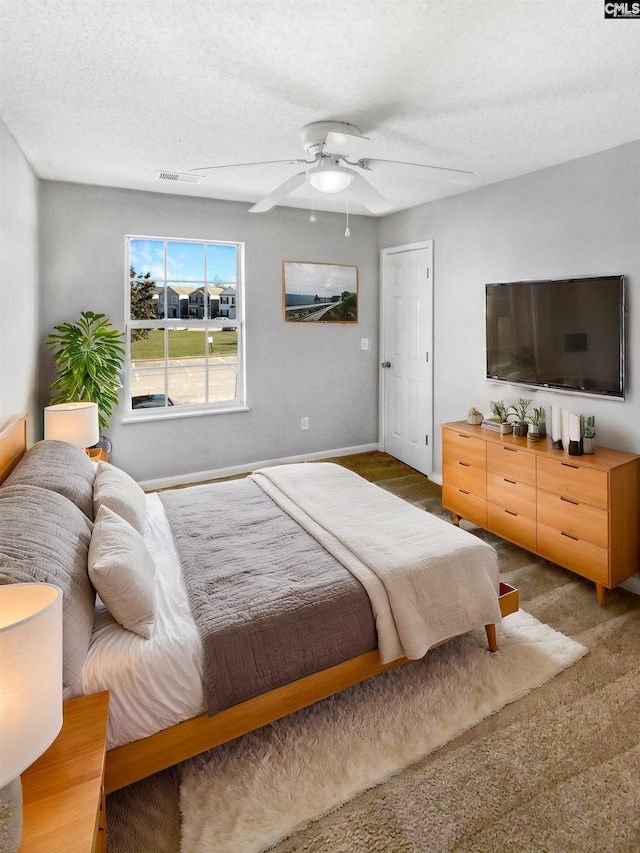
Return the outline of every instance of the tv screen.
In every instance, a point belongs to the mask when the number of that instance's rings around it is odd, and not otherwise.
[[[625,335],[625,291],[624,275],[486,284],[486,378],[517,384],[624,399]]]

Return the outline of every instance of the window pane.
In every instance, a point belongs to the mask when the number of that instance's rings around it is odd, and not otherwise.
[[[237,362],[227,362],[225,363],[215,363],[210,366],[208,387],[209,391],[209,403],[235,401],[237,398]]]
[[[236,289],[232,286],[228,286],[220,293],[218,298],[219,302],[218,312],[220,316],[232,319],[236,319]]]
[[[214,283],[218,282],[231,283],[236,283],[236,247],[227,245],[207,244],[207,281]]]
[[[160,329],[143,329],[131,329],[131,369],[135,369],[152,366],[157,367],[157,361],[161,367],[164,363],[164,330]]]
[[[133,268],[135,276],[143,277],[148,274],[151,278],[163,280],[165,276],[164,267],[164,241],[156,241],[133,239],[130,242],[130,268]]]
[[[131,329],[130,361],[129,368],[131,399],[132,409],[165,406],[164,334],[164,330],[152,329]]]
[[[204,244],[181,242],[167,242],[167,277],[181,282],[190,281],[204,282]]]
[[[169,396],[175,406],[205,404],[205,369],[203,359],[200,365],[181,362],[173,360],[169,362],[168,374]]]
[[[156,281],[148,272],[143,276],[137,276],[132,265],[130,271],[130,317],[135,320],[156,319],[164,309],[164,287],[158,286]]]
[[[236,330],[217,330],[208,331],[209,351],[209,402],[216,402],[231,401],[237,399],[238,345],[238,336]]]
[[[183,282],[171,281],[167,281],[167,316],[170,318],[176,318],[183,319],[191,317],[196,317],[195,306],[198,299],[198,290],[202,291],[202,287],[187,285]]]
[[[203,330],[195,329],[173,329],[168,332],[168,373],[169,395],[175,405],[194,405],[206,403],[205,390],[205,353],[206,335]]]

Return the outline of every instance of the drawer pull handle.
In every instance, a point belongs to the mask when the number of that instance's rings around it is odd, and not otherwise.
[[[517,484],[517,482],[506,478],[503,478],[504,482],[515,485]]]
[[[471,494],[467,491],[460,489],[459,488],[460,493],[465,494],[463,495],[468,495]]]
[[[518,452],[517,449],[503,446],[503,450],[516,453]]]
[[[518,515],[518,513],[505,509],[504,512],[512,516],[517,517]]]
[[[459,462],[458,464],[464,467],[470,467],[469,463],[464,462],[460,461]]]
[[[563,496],[560,497],[561,501],[567,502],[575,506],[579,505],[579,501],[575,501]]]
[[[562,531],[561,534],[561,535],[571,539],[574,541],[579,541],[579,538],[577,537]]]
[[[578,470],[579,468],[579,466],[577,465],[573,465],[569,463],[563,462],[561,462],[561,465],[565,467],[570,467],[570,468]]]
[[[470,436],[463,434],[458,434],[458,437],[465,439],[469,439],[470,437]]]

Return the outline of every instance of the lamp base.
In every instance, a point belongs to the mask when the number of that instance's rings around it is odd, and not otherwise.
[[[22,830],[22,821],[23,805],[21,780],[19,776],[0,790],[0,850],[4,853],[17,853],[20,845]]]

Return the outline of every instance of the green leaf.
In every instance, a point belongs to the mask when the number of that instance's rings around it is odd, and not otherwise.
[[[89,400],[98,403],[100,430],[106,429],[114,407],[118,401],[118,390],[121,386],[120,378],[125,354],[123,334],[114,328],[106,315],[89,311],[81,313],[77,324],[66,322],[54,327],[56,331],[49,334],[46,344],[52,350],[58,378],[49,387],[56,392],[53,403],[71,401]]]

